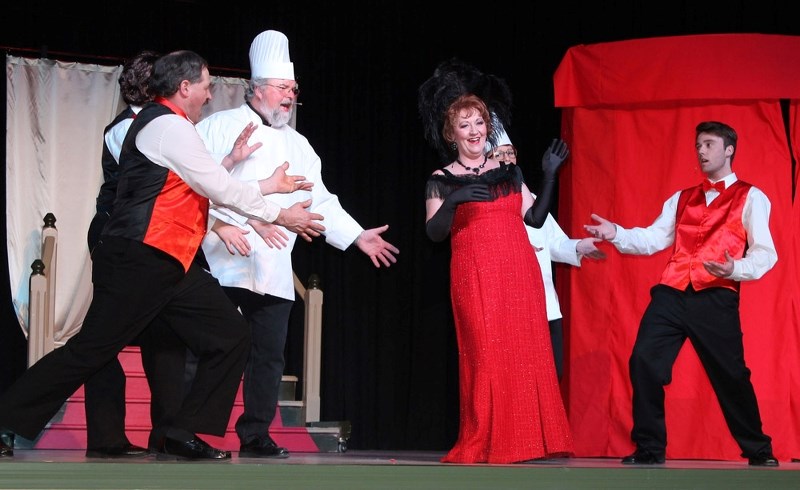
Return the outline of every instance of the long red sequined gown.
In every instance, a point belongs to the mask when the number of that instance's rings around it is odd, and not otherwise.
[[[451,229],[451,297],[459,350],[460,420],[458,441],[441,461],[455,463],[510,463],[571,453],[572,443],[567,419],[556,376],[546,314],[543,282],[534,250],[528,239],[521,216],[520,172],[515,165],[491,170],[479,176],[432,176],[428,184],[428,196],[433,185],[445,196],[466,183],[487,182],[497,197],[493,201],[465,203],[458,206]]]

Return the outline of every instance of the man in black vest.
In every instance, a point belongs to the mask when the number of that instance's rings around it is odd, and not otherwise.
[[[122,167],[114,209],[93,254],[93,300],[79,333],[34,364],[0,398],[0,429],[34,439],[71,394],[114,357],[156,319],[163,320],[198,357],[197,373],[191,387],[157,449],[159,456],[180,459],[229,459],[231,452],[215,449],[198,437],[197,433],[224,435],[250,346],[249,326],[220,288],[219,283],[194,260],[206,231],[209,199],[254,219],[280,224],[310,240],[324,230],[321,215],[307,212],[310,199],[285,209],[263,198],[263,194],[294,191],[305,187],[304,178],[288,176],[281,171],[253,186],[238,182],[210,157],[194,127],[211,95],[207,61],[192,51],[177,51],[161,57],[154,65],[151,86],[156,100],[144,107],[133,122],[124,141],[120,157]],[[255,127],[251,124],[242,131],[226,161],[228,167],[248,156],[260,146],[246,144]],[[0,441],[0,457],[13,457],[13,448]]]
[[[145,104],[152,100],[148,87],[153,65],[159,56],[157,52],[144,50],[125,62],[118,80],[121,95],[127,106],[103,131],[104,138],[101,162],[104,179],[96,199],[96,213],[91,222],[87,235],[87,241],[90,252],[94,249],[113,208],[119,177],[119,157],[123,140],[133,120]],[[126,376],[119,361],[116,357],[99,371],[88,379],[84,386],[87,436],[87,457],[116,458],[141,457],[148,454],[147,449],[131,444],[125,433],[125,421],[126,407],[125,394]],[[148,345],[144,333],[133,342],[140,346],[143,358],[147,359]],[[158,396],[153,393],[152,398],[154,407],[159,405]]]

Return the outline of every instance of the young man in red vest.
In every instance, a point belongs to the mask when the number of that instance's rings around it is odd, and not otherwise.
[[[777,256],[769,228],[770,201],[760,189],[737,178],[731,167],[738,137],[733,128],[719,121],[701,122],[696,128],[696,152],[701,169],[708,179],[700,184],[677,192],[664,204],[662,213],[650,227],[626,229],[594,214],[591,218],[598,223],[583,227],[593,236],[610,241],[622,253],[649,255],[674,245],[673,253],[659,282],[651,291],[651,301],[642,318],[629,364],[633,395],[633,428],[631,434],[637,451],[621,460],[623,464],[659,464],[664,462],[667,440],[664,413],[664,386],[670,382],[672,367],[683,343],[689,337],[711,382],[730,430],[751,466],[779,466],[771,448],[771,438],[763,432],[757,400],[744,359],[741,325],[738,307],[740,281],[759,279],[775,265]]]

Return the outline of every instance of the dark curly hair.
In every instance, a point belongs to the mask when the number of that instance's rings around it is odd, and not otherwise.
[[[123,68],[118,80],[120,88],[120,92],[123,99],[127,104],[141,106],[153,99],[149,89],[149,83],[155,61],[161,56],[156,51],[144,50],[128,60],[123,64]]]

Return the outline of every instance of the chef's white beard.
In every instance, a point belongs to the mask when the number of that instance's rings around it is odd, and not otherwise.
[[[279,128],[287,124],[291,119],[293,111],[293,107],[288,111],[283,111],[280,106],[279,107],[267,113],[265,117],[270,124],[271,127],[275,128]]]

